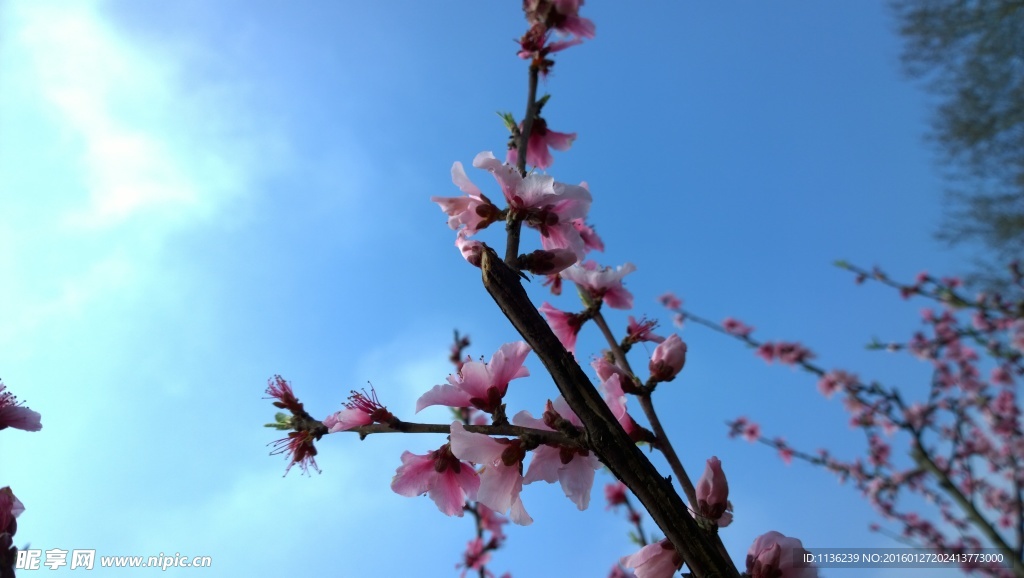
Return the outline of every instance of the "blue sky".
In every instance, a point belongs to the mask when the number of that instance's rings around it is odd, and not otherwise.
[[[471,335],[476,358],[517,337],[452,244],[455,237],[430,195],[456,196],[450,166],[506,144],[497,110],[522,114],[527,73],[512,41],[524,31],[518,2],[301,2],[183,0],[178,2],[11,0],[0,8],[0,377],[43,418],[42,433],[3,432],[1,477],[27,505],[16,538],[39,548],[95,548],[100,555],[210,554],[214,568],[168,572],[214,576],[305,574],[450,576],[472,531],[470,520],[444,518],[429,500],[401,498],[387,488],[403,450],[434,450],[443,440],[430,436],[330,436],[319,443],[322,475],[282,477],[285,462],[267,455],[274,409],[262,396],[267,378],[278,372],[290,380],[312,414],[324,417],[369,380],[397,416],[411,419],[415,398],[449,374],[446,353],[453,327]],[[693,311],[719,320],[730,314],[757,327],[756,337],[801,340],[817,352],[821,363],[912,389],[926,380],[928,368],[907,358],[863,351],[871,336],[900,340],[914,331],[919,307],[879,287],[857,286],[830,262],[842,258],[908,278],[918,271],[959,272],[965,256],[943,251],[931,238],[941,210],[936,167],[923,139],[929,109],[922,91],[900,78],[894,25],[880,2],[648,3],[644,9],[593,0],[583,12],[597,23],[597,39],[561,54],[544,89],[554,95],[544,111],[552,129],[580,133],[571,151],[557,155],[550,173],[562,182],[588,181],[595,200],[590,217],[608,246],[602,264],[636,263],[638,271],[627,278],[639,314],[662,315],[656,295],[675,290]],[[894,546],[866,528],[875,518],[866,503],[827,473],[799,464],[784,466],[768,449],[725,438],[724,420],[745,414],[798,447],[860,454],[863,437],[848,428],[839,402],[822,400],[809,376],[759,360],[737,343],[697,327],[685,328],[689,360],[683,376],[660,390],[656,402],[688,467],[698,476],[709,455],[723,459],[737,516],[722,538],[739,561],[755,536],[773,528],[819,548]],[[632,552],[624,521],[603,510],[602,499],[581,514],[552,485],[523,492],[534,526],[515,529],[491,568],[518,576],[603,576],[616,558]],[[512,384],[508,409],[539,411],[556,390],[531,356],[532,377]],[[470,177],[492,198],[501,197],[488,174],[469,168]],[[595,353],[600,341],[588,333],[577,351]],[[621,333],[626,316],[612,313],[610,321]],[[893,569],[858,576],[913,575]],[[442,409],[417,418],[444,421]],[[551,299],[534,283],[536,301]]]

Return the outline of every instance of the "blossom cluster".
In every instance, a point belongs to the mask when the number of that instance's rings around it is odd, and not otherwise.
[[[449,434],[445,443],[423,455],[405,451],[390,485],[393,491],[404,496],[428,496],[445,516],[461,516],[470,511],[477,520],[478,536],[468,543],[458,569],[488,577],[490,555],[503,541],[499,520],[526,526],[534,521],[522,498],[523,487],[536,482],[558,483],[566,497],[580,510],[588,508],[596,473],[606,459],[611,470],[627,480],[634,464],[661,483],[665,480],[643,456],[611,459],[605,439],[646,442],[664,454],[685,492],[689,507],[666,514],[686,522],[663,540],[641,538],[641,550],[618,561],[615,573],[631,567],[640,578],[667,578],[682,567],[684,558],[694,566],[686,540],[696,539],[719,575],[732,564],[723,558],[718,530],[731,525],[733,509],[722,463],[716,456],[706,460],[703,474],[693,485],[653,412],[651,397],[658,385],[676,380],[686,364],[687,345],[678,335],[658,336],[655,322],[631,316],[620,341],[615,338],[602,309],[631,310],[635,298],[625,286],[625,277],[637,269],[632,263],[610,268],[588,258],[588,252],[604,250],[604,243],[587,220],[593,198],[588,183],[566,184],[545,173],[555,161],[550,150],[568,150],[578,135],[552,130],[542,113],[551,95],[536,98],[536,81],[551,72],[554,54],[594,37],[595,25],[578,13],[585,0],[523,0],[528,28],[519,41],[518,57],[530,62],[530,87],[526,114],[520,121],[508,113],[500,114],[510,135],[503,161],[490,150],[477,154],[471,165],[492,175],[502,195],[487,195],[471,180],[460,161],[453,164],[450,178],[463,195],[430,197],[446,215],[448,227],[455,231],[455,245],[468,263],[484,269],[486,286],[493,250],[474,237],[492,225],[503,221],[507,233],[506,256],[500,265],[527,279],[526,273],[543,276],[553,295],[560,295],[564,283],[575,285],[583,308],[568,312],[546,302],[536,309],[546,318],[532,317],[534,332],[545,333],[544,341],[505,343],[485,362],[462,357],[463,342],[457,335],[451,358],[457,371],[418,397],[415,412],[434,406],[450,407],[456,419],[444,424],[417,424],[399,418],[382,404],[375,391],[353,392],[344,408],[318,422],[308,415],[283,378],[273,377],[267,393],[292,415],[279,414],[274,427],[291,432],[276,443],[276,452],[290,454],[290,466],[316,469],[314,443],[324,435],[348,431],[364,436],[385,431]],[[570,366],[576,363],[577,336],[588,321],[594,323],[610,344],[591,364],[598,378],[595,386],[577,375],[570,380],[573,387],[586,388],[583,398],[551,369],[562,395],[547,400],[538,416],[524,409],[510,416],[505,401],[512,381],[529,376],[525,363],[534,343],[550,369],[552,354]],[[791,568],[801,542],[771,531],[755,540],[746,561],[748,573],[759,578],[817,576],[813,568]],[[649,485],[632,479],[631,484],[653,513],[672,509],[680,504],[668,481],[657,493],[642,494]],[[648,378],[642,381],[625,356],[635,345],[657,343],[647,360]],[[806,361],[811,355],[784,342],[764,351],[767,358],[793,364]],[[518,254],[522,227],[538,232],[540,249]],[[626,407],[633,396],[646,414],[651,430],[640,426]],[[625,503],[625,485],[614,486],[613,499]],[[753,330],[740,324],[732,328],[738,335]],[[611,439],[594,433],[598,421]],[[513,308],[499,302],[510,319]],[[531,333],[520,329],[528,341]]]
[[[551,275],[559,272],[582,259],[588,250],[602,246],[600,241],[584,221],[590,207],[592,196],[585,182],[575,185],[556,182],[553,177],[538,172],[522,176],[513,165],[499,161],[491,151],[478,153],[473,162],[473,166],[490,172],[501,188],[507,207],[501,210],[469,178],[460,162],[454,163],[451,173],[453,182],[466,195],[461,197],[430,197],[448,216],[448,226],[457,231],[456,244],[466,260],[479,267],[480,242],[469,238],[497,221],[510,219],[522,222],[539,232],[543,249],[534,255],[525,269],[538,274]]]
[[[9,485],[0,489],[0,576],[12,575],[16,560],[17,550],[13,543],[13,538],[17,530],[17,519],[25,509],[24,505],[15,495]],[[0,430],[10,428],[33,432],[40,431],[42,427],[40,414],[28,408],[9,392],[4,384],[0,381]]]
[[[841,267],[855,271],[858,284],[870,278],[895,288],[905,300],[915,296],[937,301],[940,307],[925,307],[920,314],[925,327],[906,342],[871,343],[870,348],[890,352],[904,351],[930,365],[931,382],[918,402],[899,389],[876,382],[863,383],[857,374],[841,369],[826,370],[810,362],[814,355],[799,343],[760,342],[750,336],[752,329],[731,318],[713,327],[742,339],[762,357],[785,360],[816,376],[818,391],[828,399],[839,394],[850,417],[849,426],[862,430],[866,440],[866,457],[841,461],[825,448],[812,452],[797,451],[783,439],[762,437],[759,425],[743,417],[730,422],[730,434],[773,446],[787,464],[795,457],[831,470],[844,482],[851,480],[885,520],[898,524],[900,540],[946,553],[958,553],[986,547],[999,549],[1012,559],[1020,559],[1006,534],[1024,524],[1020,487],[1024,482],[1019,456],[1024,455],[1024,435],[1016,386],[1024,375],[1024,298],[1008,298],[996,293],[982,293],[973,298],[962,294],[960,279],[920,273],[911,284],[898,283],[876,268],[870,272],[842,263]],[[989,576],[1014,576],[1015,569],[965,562],[963,570]],[[909,508],[907,496],[917,494],[935,510],[941,525]],[[910,463],[895,461],[893,448],[899,435],[910,443]],[[1024,281],[1017,272],[1012,281],[1023,296]],[[686,317],[708,324],[698,317],[685,312]],[[872,524],[874,531],[885,531],[881,525]]]

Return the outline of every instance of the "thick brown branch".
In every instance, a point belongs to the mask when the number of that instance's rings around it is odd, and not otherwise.
[[[680,459],[674,449],[656,414],[649,394],[639,396],[639,402],[646,416],[657,439],[657,447],[664,455],[692,507],[697,508],[697,501],[695,488]],[[631,375],[635,375],[624,353],[616,340],[602,314],[598,312],[593,315],[594,320],[609,344],[619,366]]]
[[[738,578],[739,574],[729,559],[723,557],[689,514],[685,505],[668,480],[663,477],[623,430],[597,391],[571,354],[566,351],[529,298],[516,273],[504,264],[493,250],[485,246],[481,266],[484,286],[503,312],[542,361],[555,382],[560,392],[585,426],[589,443],[599,458],[639,499],[694,574],[702,578]]]

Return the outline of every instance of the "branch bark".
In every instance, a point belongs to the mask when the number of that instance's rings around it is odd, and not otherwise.
[[[491,248],[485,246],[482,254],[481,267],[484,286],[503,312],[541,360],[551,375],[563,397],[584,424],[589,444],[603,463],[637,496],[695,576],[703,578],[739,578],[739,573],[728,558],[724,558],[688,512],[685,505],[668,480],[664,478],[619,425],[613,414],[571,354],[567,352],[529,298],[516,273],[506,265]]]

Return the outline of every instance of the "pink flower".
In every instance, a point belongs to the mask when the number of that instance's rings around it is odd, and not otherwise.
[[[539,308],[539,311],[544,314],[550,327],[567,351],[574,354],[578,334],[582,326],[582,320],[578,314],[561,311],[545,301]]]
[[[1010,345],[1020,353],[1024,353],[1024,320],[1017,320],[1011,325],[1012,337],[1011,335]]]
[[[799,539],[787,537],[777,531],[770,531],[755,539],[749,550],[746,559],[746,569],[752,578],[817,578],[818,574],[817,569],[803,562],[799,555],[804,551],[802,543]]]
[[[722,326],[725,331],[729,333],[743,338],[747,338],[751,334],[755,327],[748,326],[733,318],[729,317],[722,321]]]
[[[682,300],[677,297],[673,292],[667,292],[659,296],[658,300],[663,306],[670,310],[676,310],[681,308],[683,304]]]
[[[677,334],[673,334],[655,348],[649,363],[649,371],[653,380],[665,382],[672,381],[685,365],[687,349],[686,345]]]
[[[764,359],[769,363],[777,359],[782,363],[789,365],[799,364],[815,357],[813,353],[798,343],[784,342],[773,343],[771,342],[765,342],[758,347],[756,354]]]
[[[588,507],[596,470],[601,467],[600,460],[586,449],[554,447],[545,445],[534,449],[532,460],[524,478],[524,483],[528,484],[541,480],[551,483],[559,482],[566,496],[582,511]],[[548,402],[543,421],[535,418],[527,411],[521,411],[514,416],[512,422],[518,426],[551,431],[557,431],[551,425],[558,419],[566,420],[578,428],[583,429],[582,423],[560,395],[554,402]]]
[[[453,454],[460,459],[483,465],[478,493],[476,499],[496,512],[503,514],[511,509],[509,516],[514,523],[521,525],[529,525],[533,521],[526,511],[520,498],[523,482],[521,471],[525,453],[519,440],[495,439],[489,436],[466,431],[462,424],[456,421],[451,424],[451,449]]]
[[[458,374],[448,376],[448,384],[437,385],[418,399],[416,407],[417,413],[427,406],[444,405],[452,407],[474,407],[491,414],[501,404],[509,383],[513,379],[528,376],[530,371],[522,365],[531,348],[524,341],[504,344],[492,357],[489,365],[476,361],[466,362]]]
[[[1019,421],[1021,412],[1013,391],[1003,388],[989,404],[987,408],[987,419],[994,433],[1009,437],[1020,431]]]
[[[0,381],[0,431],[9,427],[26,431],[41,431],[41,418],[40,414],[22,405],[15,396],[6,390],[6,386]]]
[[[776,356],[776,348],[774,343],[770,342],[766,342],[757,347],[755,354],[769,363],[773,362]]]
[[[441,512],[449,516],[462,517],[467,498],[475,501],[480,484],[480,478],[472,466],[459,460],[453,454],[449,443],[425,455],[417,455],[407,451],[402,454],[402,465],[398,468],[391,484],[391,489],[402,496],[412,497],[428,493]]]
[[[455,244],[459,249],[464,259],[472,265],[479,268],[482,261],[482,254],[484,247],[481,242],[467,239],[461,230],[457,235]]]
[[[750,421],[744,417],[740,417],[729,424],[730,428],[729,437],[735,437],[741,435],[748,441],[752,443],[758,440],[760,436],[760,428],[758,424]]]
[[[794,454],[794,450],[788,446],[783,437],[778,437],[773,440],[773,442],[779,453],[780,459],[787,465],[791,465]]]
[[[634,343],[645,341],[660,343],[664,342],[665,338],[653,333],[653,329],[657,326],[657,321],[642,319],[638,322],[633,316],[629,316],[629,322],[627,328],[627,342]]]
[[[463,568],[460,578],[465,578],[466,574],[471,570],[479,570],[484,569],[486,576],[494,576],[484,568],[492,555],[486,547],[482,539],[478,537],[468,542],[463,562],[456,565],[456,568]]]
[[[581,235],[586,249],[589,250],[604,251],[604,246],[603,242],[592,227],[587,225],[583,219],[573,219],[573,225]]]
[[[853,375],[841,370],[834,370],[825,374],[819,379],[818,386],[818,391],[828,399],[837,391],[841,389],[845,390],[855,385],[858,380],[857,376]]]
[[[455,162],[451,170],[453,182],[467,195],[463,197],[430,197],[431,201],[437,203],[445,213],[449,215],[448,224],[451,229],[457,230],[464,226],[463,232],[469,237],[494,222],[499,217],[499,210],[468,178],[460,162]]]
[[[374,390],[371,385],[370,393],[352,391],[348,401],[345,405],[346,409],[341,410],[324,419],[323,423],[328,429],[329,433],[350,430],[373,423],[388,423],[396,419],[379,401]]]
[[[558,52],[582,43],[583,39],[578,37],[562,40],[550,41],[549,29],[543,20],[534,23],[526,33],[519,39],[520,49],[516,55],[525,60],[532,60],[532,66],[536,67],[544,79],[555,62],[549,58],[550,54]]]
[[[607,380],[614,375],[618,375],[629,381],[629,377],[626,372],[613,363],[611,363],[607,358],[603,357],[596,357],[591,364],[599,378],[602,382]]]
[[[993,384],[1007,385],[1008,386],[1013,385],[1014,380],[1006,364],[998,366],[991,371],[990,379]]]
[[[319,473],[315,458],[317,451],[314,444],[323,434],[324,427],[322,423],[311,418],[295,395],[289,383],[278,374],[268,381],[266,392],[271,398],[277,399],[272,405],[280,408],[287,409],[293,414],[288,420],[289,425],[282,429],[294,428],[296,430],[289,433],[287,437],[270,443],[274,448],[270,455],[288,454],[290,460],[285,472],[285,476],[295,464],[299,464],[304,474],[308,475],[310,466]]]
[[[503,526],[508,523],[508,519],[499,515],[485,505],[478,502],[476,507],[480,525],[484,530],[491,532],[493,541],[502,542],[505,538],[503,531]]]
[[[760,437],[760,426],[756,423],[750,422],[746,427],[743,432],[743,436],[745,440],[751,443],[756,442]]]
[[[600,267],[595,263],[588,261],[582,265],[575,265],[560,273],[563,278],[574,282],[588,292],[591,298],[602,301],[610,307],[618,309],[630,309],[633,305],[633,295],[623,287],[623,277],[637,269],[633,264],[628,263],[615,269]]]
[[[573,224],[573,220],[585,218],[593,199],[585,184],[578,186],[555,182],[551,176],[531,172],[523,178],[513,166],[499,162],[491,152],[481,152],[474,160],[473,166],[490,171],[500,185],[512,212],[524,218],[525,224],[540,231],[543,248],[549,250],[564,248],[572,250],[581,260],[587,251],[580,232]]]
[[[319,473],[320,471],[315,461],[316,449],[314,445],[316,438],[312,432],[306,431],[294,431],[289,433],[287,437],[272,442],[274,449],[270,455],[288,454],[290,460],[285,472],[286,476],[294,465],[298,464],[303,473],[308,475],[310,466]]]
[[[719,459],[714,456],[707,460],[705,470],[696,486],[696,493],[700,515],[711,520],[718,521],[722,518],[728,508],[728,496],[729,490],[727,481]],[[718,525],[723,527],[732,521],[729,515],[729,519]]]
[[[278,400],[272,403],[276,407],[289,410],[294,414],[301,414],[305,413],[303,405],[296,397],[290,384],[279,375],[274,375],[268,382],[268,386],[266,392],[270,397]]]
[[[624,557],[619,561],[622,566],[633,569],[637,578],[669,578],[682,567],[682,560],[668,540],[663,540],[646,546],[633,555]]]
[[[592,364],[596,371],[601,382],[598,389],[606,403],[626,433],[638,442],[643,432],[628,413],[626,407],[627,400],[625,391],[636,392],[633,379],[617,366],[600,357],[594,360]]]
[[[562,278],[557,274],[553,275],[548,275],[542,285],[545,286],[550,286],[550,290],[552,294],[557,296],[561,295],[562,283]]]
[[[580,17],[578,13],[580,7],[584,4],[584,0],[553,0],[554,9],[556,14],[551,16],[552,22],[552,28],[561,33],[566,34],[571,34],[583,38],[592,39],[595,35],[595,25],[591,20]]]
[[[576,138],[576,133],[564,133],[548,130],[546,121],[542,118],[536,117],[532,126],[527,146],[527,163],[541,170],[549,168],[554,161],[549,148],[561,151],[567,151]],[[508,150],[506,162],[513,166],[517,164],[518,152],[514,147]],[[519,128],[522,130],[522,123]]]
[[[520,258],[520,264],[522,269],[538,275],[554,275],[559,273],[563,270],[577,262],[577,256],[571,249],[557,248],[550,250],[536,250]]]
[[[928,408],[919,402],[915,402],[904,410],[904,418],[909,426],[917,430],[923,429],[926,425],[930,425],[930,420],[929,416],[930,412]]]
[[[775,352],[778,357],[780,362],[788,365],[792,365],[802,363],[807,360],[816,357],[813,353],[798,343],[781,342],[776,344],[775,348]]]
[[[620,481],[615,481],[617,482],[607,484],[605,487],[605,497],[608,504],[606,510],[627,503],[627,487]]]
[[[9,486],[0,488],[0,535],[4,534],[13,535],[16,533],[16,519],[25,509],[23,504],[18,500]]]

